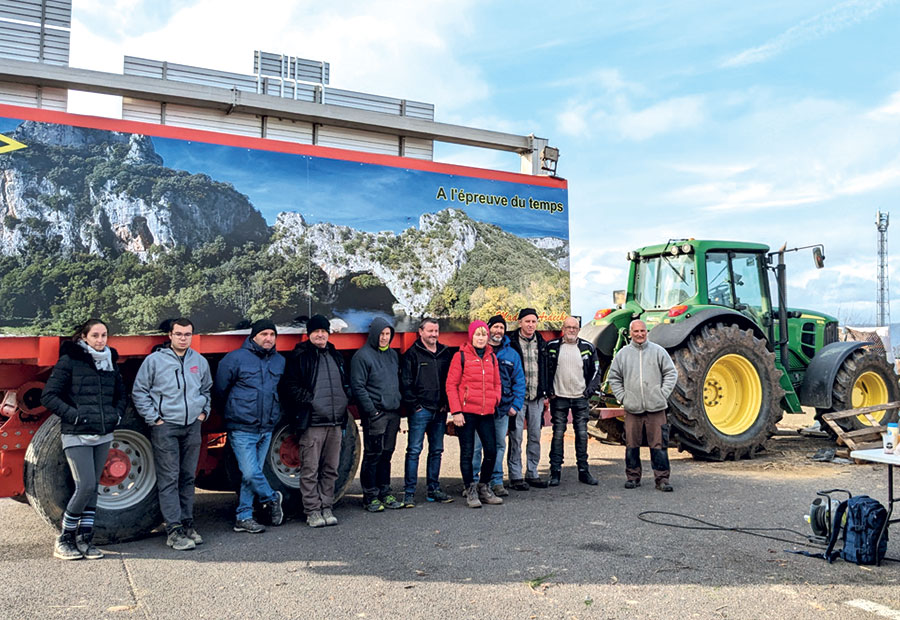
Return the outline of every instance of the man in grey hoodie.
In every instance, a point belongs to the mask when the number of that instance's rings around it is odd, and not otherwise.
[[[666,412],[668,401],[677,381],[677,371],[670,357],[664,348],[647,340],[647,328],[643,321],[635,320],[630,323],[631,343],[616,354],[610,367],[608,381],[613,394],[625,409],[626,459],[626,479],[625,488],[632,489],[640,486],[641,471],[640,452],[642,433],[646,433],[657,490],[670,492],[674,489],[669,483],[670,470],[667,449],[669,428],[666,422]]]
[[[188,318],[179,318],[171,322],[168,334],[169,342],[144,359],[134,382],[132,397],[136,409],[150,427],[157,473],[158,496],[167,532],[167,545],[177,550],[188,550],[203,542],[193,525],[194,482],[201,444],[201,425],[210,412],[212,378],[207,360],[200,354],[190,348],[193,332],[193,324]]]
[[[350,382],[353,395],[358,403],[363,427],[364,449],[360,477],[364,498],[364,508],[370,512],[380,512],[386,508],[397,509],[405,507],[390,491],[390,467],[400,423],[399,411],[401,400],[399,381],[399,358],[397,352],[389,347],[394,335],[394,327],[386,320],[377,316],[370,325],[367,343],[353,355],[351,362]]]

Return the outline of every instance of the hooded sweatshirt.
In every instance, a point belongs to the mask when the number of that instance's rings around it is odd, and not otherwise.
[[[399,358],[397,352],[389,347],[383,351],[379,347],[379,337],[384,328],[390,328],[392,341],[395,333],[393,326],[385,319],[377,316],[370,326],[367,343],[353,355],[351,362],[350,382],[353,395],[358,402],[362,415],[369,417],[377,417],[381,412],[398,410],[401,402],[399,383]]]

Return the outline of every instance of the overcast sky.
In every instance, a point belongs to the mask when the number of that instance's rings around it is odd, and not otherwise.
[[[764,242],[774,247],[826,244],[826,269],[816,272],[807,252],[789,257],[789,304],[831,312],[852,325],[874,322],[876,286],[876,210],[896,211],[900,187],[900,4],[897,0],[679,1],[532,2],[528,0],[395,2],[373,0],[324,2],[219,0],[74,0],[70,65],[121,73],[124,54],[249,74],[255,48],[331,62],[331,86],[434,103],[438,121],[544,137],[561,150],[558,173],[569,180],[573,313],[588,316],[611,303],[612,291],[625,285],[627,250],[673,238],[709,238]],[[516,156],[444,145],[436,147],[436,160],[518,171]],[[70,111],[104,114],[104,104],[72,96]],[[900,295],[900,263],[890,265],[896,299]],[[889,229],[895,239],[900,219]]]

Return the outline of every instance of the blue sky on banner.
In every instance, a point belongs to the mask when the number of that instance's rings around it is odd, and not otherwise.
[[[876,284],[876,210],[891,211],[900,191],[900,0],[699,1],[514,2],[461,0],[424,2],[355,1],[326,3],[272,0],[248,9],[244,0],[74,0],[71,65],[121,73],[124,54],[251,74],[254,48],[331,62],[331,86],[435,103],[437,121],[546,137],[561,150],[559,173],[568,179],[572,254],[573,312],[587,316],[610,303],[613,290],[624,285],[627,250],[672,238],[696,237],[766,242],[774,247],[825,243],[827,269],[815,271],[807,254],[789,256],[790,304],[829,311],[850,324],[873,322]],[[436,160],[515,171],[519,163],[513,155],[443,145],[436,148]],[[102,114],[110,107],[94,99],[72,97],[71,111]],[[895,292],[900,292],[900,264],[891,264]]]

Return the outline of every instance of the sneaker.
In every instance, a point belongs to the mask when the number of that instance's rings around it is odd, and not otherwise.
[[[546,488],[549,486],[549,482],[538,477],[539,478],[526,478],[525,481],[530,487],[535,488]]]
[[[247,519],[237,520],[233,528],[235,532],[260,533],[265,532],[265,527],[257,522],[252,517]]]
[[[625,490],[626,489],[633,489],[641,486],[641,484],[639,480],[628,480],[624,485]]]
[[[325,519],[320,511],[313,511],[307,515],[307,523],[309,527],[316,528],[325,527],[327,524]]]
[[[364,509],[369,512],[380,512],[385,510],[384,506],[380,500],[376,498],[367,503],[364,503]]]
[[[75,540],[76,546],[84,558],[89,560],[100,559],[105,556],[102,552],[92,544],[93,533],[85,535],[81,534],[77,534]]]
[[[182,527],[177,527],[168,533],[166,544],[173,549],[181,551],[194,549],[196,546],[195,542],[190,538],[186,536],[185,531]]]
[[[503,504],[503,500],[495,495],[488,484],[477,484],[478,498],[482,504],[497,505]]]
[[[664,492],[672,492],[673,488],[667,480],[662,480],[656,484],[656,490]]]
[[[473,482],[466,489],[466,500],[468,508],[481,508],[482,504],[479,498],[477,484]]]
[[[404,508],[404,504],[398,500],[395,496],[389,494],[381,498],[381,502],[385,508],[392,509],[400,509]]]
[[[403,508],[414,508],[416,504],[415,503],[415,497],[413,493],[405,493],[403,501]]]
[[[53,556],[59,559],[66,560],[81,560],[84,556],[78,548],[73,534],[70,532],[68,533],[62,533],[57,539],[55,543]]]
[[[440,489],[436,489],[433,491],[428,492],[426,497],[427,501],[431,502],[446,503],[450,503],[454,501],[451,496]],[[465,496],[465,492],[463,495]]]
[[[184,526],[184,535],[188,538],[193,541],[195,545],[203,544],[203,539],[199,533],[191,526]]]
[[[327,526],[333,526],[338,524],[338,520],[333,514],[332,510],[328,508],[322,509],[322,515],[324,519]]]
[[[491,489],[495,496],[500,497],[508,497],[509,493],[502,483],[492,485]]]
[[[275,492],[276,498],[268,503],[269,514],[271,525],[275,526],[279,526],[282,524],[284,517],[283,508],[282,510],[283,495],[280,490]]]
[[[522,479],[519,479],[510,481],[510,486],[513,490],[522,491],[528,491],[530,488],[528,484]]]

